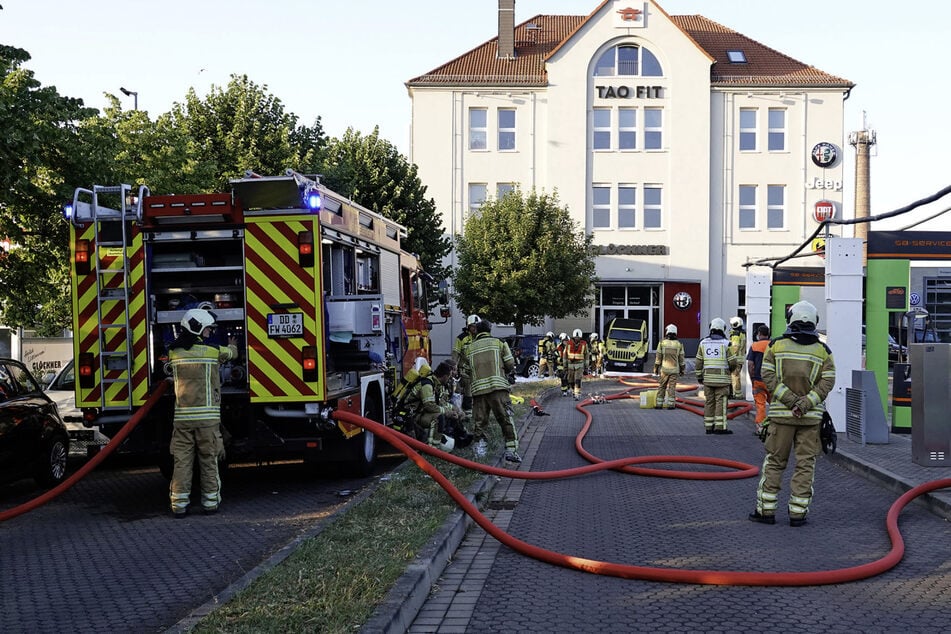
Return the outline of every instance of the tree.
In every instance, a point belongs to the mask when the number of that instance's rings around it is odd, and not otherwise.
[[[403,248],[418,255],[425,269],[437,280],[443,279],[448,273],[441,263],[452,247],[452,241],[443,234],[441,214],[437,212],[434,199],[425,197],[426,189],[419,178],[416,165],[412,164],[387,140],[380,138],[378,127],[367,137],[349,127],[341,139],[331,139],[327,146],[322,171],[322,182],[332,190],[347,197],[365,207],[407,227],[407,237],[403,242]]]
[[[464,225],[464,234],[456,237],[457,269],[454,274],[454,297],[459,307],[468,314],[475,313],[493,322],[512,323],[520,335],[524,325],[542,325],[546,317],[560,318],[581,313],[592,306],[594,301],[595,267],[591,235],[583,232],[571,218],[567,209],[560,206],[556,193],[551,194],[531,192],[526,196],[518,189],[497,200],[489,200]]]
[[[31,57],[25,50],[0,44],[0,129],[4,130],[0,138],[0,238],[7,238],[12,245],[8,253],[0,253],[0,323],[13,327],[38,328],[41,334],[52,334],[69,325],[69,287],[66,269],[68,250],[68,229],[62,215],[63,204],[71,197],[74,185],[98,159],[97,151],[79,134],[79,122],[95,114],[95,109],[84,108],[82,100],[60,96],[54,87],[43,87],[32,72],[22,67]]]
[[[298,125],[298,116],[285,111],[282,101],[267,92],[267,85],[259,86],[245,76],[233,75],[225,90],[214,86],[202,101],[191,88],[183,104],[175,103],[171,112],[159,118],[158,127],[165,128],[175,147],[185,144],[186,156],[201,157],[196,163],[204,169],[211,169],[217,178],[205,191],[227,191],[229,179],[241,177],[249,169],[266,176],[282,174],[287,167],[303,172],[312,172],[318,166],[320,152],[326,142],[319,116],[313,126]],[[166,148],[160,146],[149,148],[157,156]]]

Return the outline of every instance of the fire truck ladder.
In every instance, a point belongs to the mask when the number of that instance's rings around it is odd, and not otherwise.
[[[96,298],[99,346],[99,374],[102,383],[101,406],[106,409],[108,384],[127,384],[127,405],[131,410],[133,403],[133,395],[130,380],[133,373],[133,337],[129,319],[130,293],[130,268],[127,248],[131,239],[131,221],[142,222],[142,199],[150,193],[147,187],[141,185],[137,200],[133,201],[131,194],[132,187],[128,183],[115,186],[94,185],[92,190],[77,190],[74,200],[73,221],[77,226],[91,223],[94,228],[96,280]],[[113,198],[118,197],[120,208],[114,209],[100,204],[99,197],[104,195]],[[124,336],[126,345],[120,346],[109,334],[118,329]],[[107,371],[121,370],[121,378],[105,379]],[[104,261],[104,256],[115,253],[120,249],[121,256],[113,262]],[[115,314],[115,304],[120,303],[122,309],[117,321],[108,314]],[[91,202],[80,200],[81,194],[91,197]]]

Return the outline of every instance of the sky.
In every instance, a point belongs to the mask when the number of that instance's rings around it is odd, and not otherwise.
[[[339,137],[349,126],[367,135],[378,125],[381,135],[409,156],[410,101],[404,83],[496,37],[498,0],[273,0],[269,2],[242,0],[82,0],[1,0],[0,43],[25,49],[33,58],[25,65],[44,86],[54,85],[61,95],[82,98],[87,106],[103,109],[109,92],[131,110],[135,102],[154,119],[184,99],[190,87],[203,97],[212,86],[226,86],[232,74],[245,75],[281,100],[305,125],[319,117],[327,134]],[[844,177],[845,209],[853,209],[855,151],[847,144],[847,133],[867,128],[877,132],[871,160],[871,215],[877,215],[909,204],[951,185],[946,148],[951,147],[951,126],[945,122],[951,92],[943,67],[951,14],[951,3],[936,0],[902,3],[875,0],[662,0],[657,4],[670,15],[700,14],[794,58],[857,84],[845,102]],[[587,15],[600,4],[600,0],[516,0],[516,24],[540,14]],[[901,228],[951,206],[950,195],[920,211],[873,225],[877,229]],[[950,213],[916,227],[920,230],[951,231]],[[138,93],[137,97],[122,95],[121,88]]]

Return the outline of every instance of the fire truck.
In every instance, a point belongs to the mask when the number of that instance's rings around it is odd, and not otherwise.
[[[152,195],[148,188],[119,185],[76,189],[69,213],[76,400],[87,426],[96,426],[111,438],[144,403],[155,386],[168,378],[167,347],[181,332],[180,322],[186,311],[197,306],[213,311],[217,320],[216,343],[225,346],[229,337],[237,338],[239,359],[221,365],[222,429],[228,460],[261,462],[289,459],[343,463],[356,473],[369,473],[376,457],[375,435],[330,417],[335,409],[350,412],[387,424],[386,407],[392,388],[421,355],[431,360],[426,275],[417,258],[400,247],[406,228],[327,189],[317,178],[288,170],[283,176],[264,177],[251,173],[232,181],[229,193],[186,195]],[[174,401],[170,389],[119,448],[121,452],[154,455],[170,474],[169,442]]]

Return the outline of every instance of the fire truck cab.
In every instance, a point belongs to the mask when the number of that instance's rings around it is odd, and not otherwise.
[[[342,409],[386,424],[386,403],[393,386],[419,355],[431,359],[425,273],[416,257],[400,248],[406,228],[327,189],[316,178],[289,170],[282,176],[262,177],[252,173],[232,181],[228,194],[152,195],[147,187],[99,186],[75,191],[70,223],[76,402],[86,422],[112,437],[143,403],[156,384],[169,378],[167,347],[181,332],[180,321],[188,309],[202,307],[214,312],[218,327],[212,341],[224,346],[231,336],[237,339],[240,358],[221,367],[222,430],[229,460],[263,461],[292,458],[346,463],[356,472],[369,473],[377,453],[374,435],[336,420],[330,414]],[[121,446],[123,451],[167,456],[174,401],[170,391]]]

